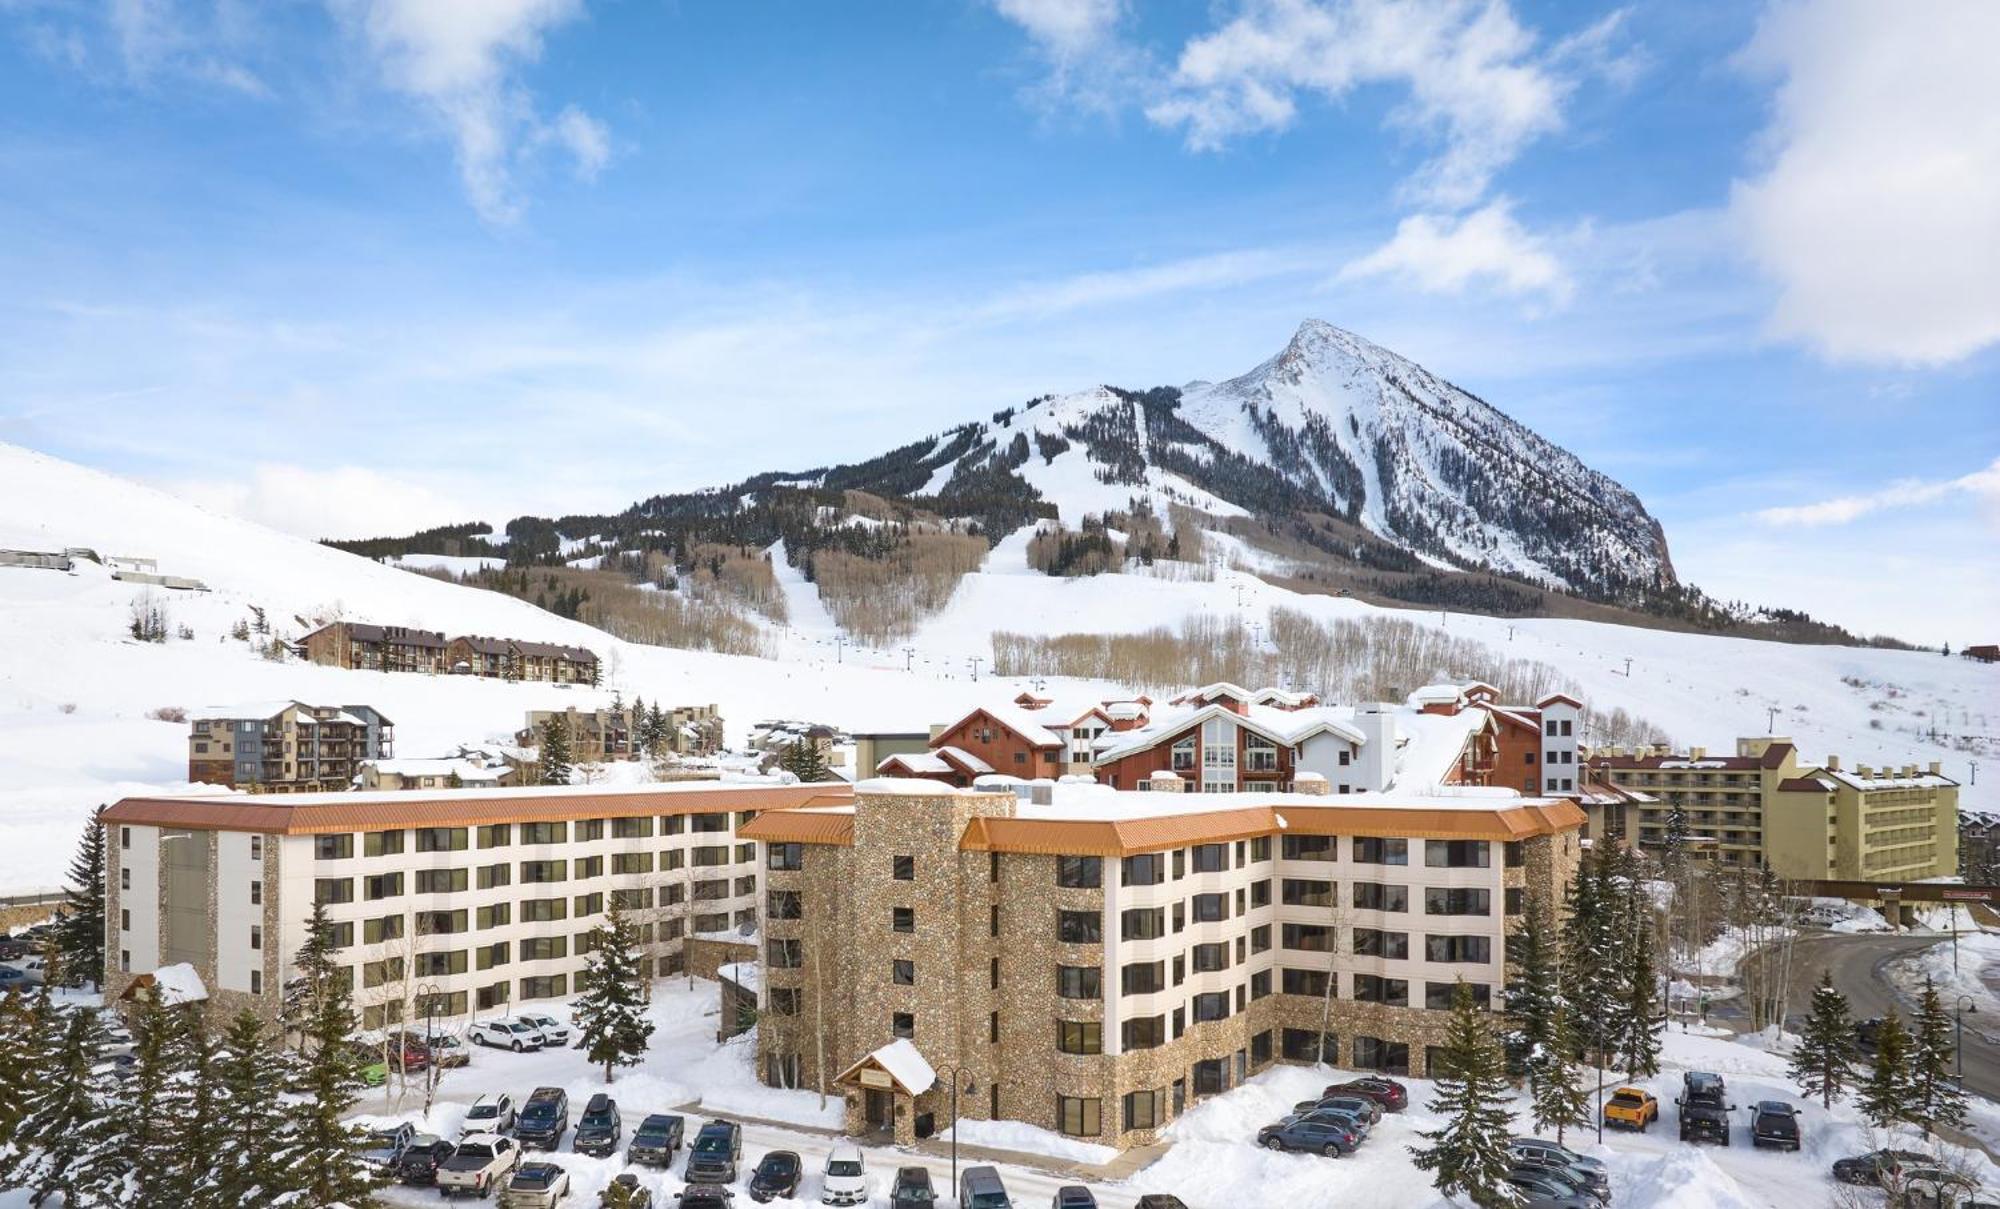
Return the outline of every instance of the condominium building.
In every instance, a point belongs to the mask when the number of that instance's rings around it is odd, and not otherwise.
[[[363,761],[387,759],[393,755],[393,724],[370,705],[316,706],[294,701],[276,701],[206,709],[189,724],[188,781],[262,792],[292,793],[349,789]]]
[[[444,672],[446,640],[444,633],[401,626],[386,626],[343,621],[330,623],[307,634],[297,645],[305,658],[316,664],[359,670],[437,673]]]
[[[678,970],[687,935],[740,935],[757,924],[758,867],[752,843],[738,832],[760,812],[844,799],[847,786],[699,783],[625,788],[552,786],[511,789],[124,799],[107,809],[109,996],[119,995],[135,974],[182,961],[194,965],[222,1013],[248,1007],[273,1016],[315,900],[325,905],[339,959],[351,980],[364,1027],[422,1016],[433,1002],[446,1021],[572,993],[587,956],[586,937],[615,902],[640,928],[647,974]]]
[[[909,1140],[948,1125],[953,1084],[963,1117],[1018,1120],[1116,1147],[1146,1142],[1199,1098],[1229,1089],[1275,1061],[1327,1059],[1362,1068],[1424,1074],[1442,1037],[1454,984],[1466,980],[1481,1004],[1495,1003],[1504,985],[1505,931],[1531,900],[1553,904],[1579,858],[1583,812],[1575,803],[1476,786],[1417,795],[1194,794],[1129,791],[1066,782],[1029,797],[887,778],[860,783],[851,802],[763,813],[739,833],[759,844],[765,962],[759,993],[761,1075],[767,1083],[843,1093],[849,1130]]]
[[[1958,874],[1958,784],[1942,774],[1940,764],[1844,768],[1836,755],[1816,765],[1804,764],[1789,737],[1763,736],[1738,739],[1734,755],[1713,755],[1700,746],[1675,754],[1663,746],[1596,749],[1587,758],[1593,772],[1648,799],[1616,808],[1593,820],[1593,833],[1637,844],[1656,853],[1664,849],[1671,812],[1680,810],[1691,855],[1727,865],[1769,868],[1783,878],[1822,880],[1917,880]]]

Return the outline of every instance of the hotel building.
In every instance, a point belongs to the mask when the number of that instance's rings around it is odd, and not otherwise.
[[[1324,1059],[1359,1068],[1423,1075],[1444,1032],[1453,985],[1465,979],[1481,1003],[1496,1002],[1504,985],[1505,932],[1531,900],[1554,904],[1579,859],[1583,810],[1573,802],[1472,785],[1420,795],[1192,794],[1066,784],[988,792],[910,779],[863,781],[852,801],[763,812],[738,832],[758,845],[764,952],[758,1036],[765,1082],[844,1093],[849,1131],[909,1140],[947,1126],[954,1083],[962,1117],[1018,1120],[1117,1147],[1147,1142],[1198,1099],[1230,1088],[1275,1061]]]

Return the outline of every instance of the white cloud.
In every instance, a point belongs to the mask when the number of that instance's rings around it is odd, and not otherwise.
[[[307,538],[376,536],[486,518],[463,500],[430,487],[364,467],[351,466],[311,469],[295,465],[266,463],[256,466],[247,481],[187,480],[162,485],[201,505]]]
[[[1523,228],[1513,217],[1509,201],[1501,199],[1461,217],[1421,214],[1404,218],[1388,243],[1343,267],[1338,277],[1342,280],[1387,276],[1402,279],[1429,293],[1458,294],[1477,284],[1510,295],[1542,294],[1559,303],[1568,300],[1572,282],[1543,240]]]
[[[1049,52],[1067,58],[1097,49],[1111,33],[1122,13],[1122,0],[995,0],[995,6],[1001,15],[1018,24]]]
[[[1778,287],[1770,328],[1775,334],[1810,345],[1834,360],[1944,364],[2000,341],[2000,71],[1995,70],[1994,46],[2000,45],[2000,5],[1986,0],[1914,0],[1890,5],[1867,0],[1830,0],[1814,5],[1782,3],[1771,8],[1745,55],[1748,64],[1781,77],[1772,119],[1762,138],[1771,158],[1761,176],[1735,184],[1731,206],[1750,254]]]
[[[1561,127],[1561,103],[1576,81],[1548,57],[1537,56],[1535,35],[1516,20],[1505,0],[1248,0],[1239,15],[1220,28],[1186,43],[1165,96],[1148,107],[1148,116],[1161,125],[1184,130],[1190,148],[1215,149],[1244,134],[1286,129],[1296,118],[1299,94],[1311,93],[1336,103],[1366,85],[1391,85],[1407,89],[1408,98],[1391,116],[1396,125],[1444,145],[1407,185],[1412,196],[1426,204],[1455,209],[1476,203],[1496,171],[1514,159],[1528,143]],[[1610,35],[1608,26],[1595,39],[1560,56],[1569,65],[1597,54]]]
[[[1050,71],[1046,80],[1026,93],[1044,108],[1062,104],[1109,115],[1131,102],[1132,97],[1149,87],[1150,62],[1144,53],[1117,37],[1117,28],[1127,9],[1124,0],[992,0],[998,14],[1022,27]]]
[[[1963,495],[1980,499],[1989,508],[2000,507],[2000,458],[1979,471],[1948,480],[1907,479],[1873,492],[1837,497],[1809,504],[1768,508],[1755,513],[1758,519],[1770,525],[1808,527],[1844,525],[1865,516],[1886,510],[1923,506]]]
[[[518,217],[521,207],[513,176],[523,153],[551,142],[569,151],[581,176],[593,177],[609,155],[609,139],[603,126],[579,109],[569,106],[550,124],[538,117],[532,95],[515,78],[520,67],[538,58],[546,34],[583,14],[582,0],[328,0],[363,35],[390,86],[423,103],[453,134],[461,177],[472,204],[488,222],[507,223]]]

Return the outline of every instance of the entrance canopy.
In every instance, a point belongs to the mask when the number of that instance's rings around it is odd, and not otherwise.
[[[901,1038],[870,1053],[842,1072],[835,1081],[839,1086],[881,1090],[897,1090],[914,1098],[929,1090],[936,1082],[936,1076],[931,1066],[909,1039]]]

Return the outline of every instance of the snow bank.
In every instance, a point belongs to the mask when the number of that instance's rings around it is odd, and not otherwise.
[[[1045,1156],[1094,1165],[1108,1163],[1120,1153],[1114,1148],[1092,1143],[1018,1121],[961,1119],[954,1128],[944,1130],[938,1137],[947,1142],[956,1134],[958,1141],[964,1144]]]

